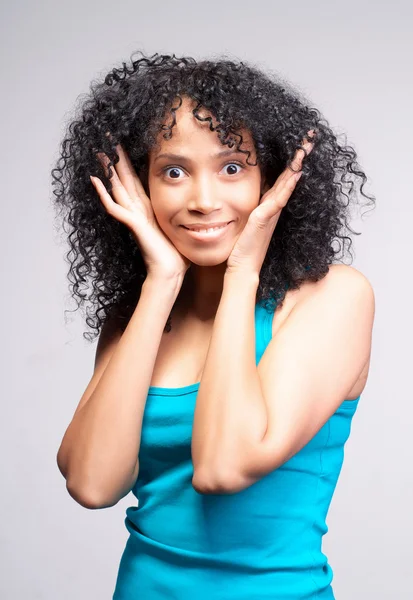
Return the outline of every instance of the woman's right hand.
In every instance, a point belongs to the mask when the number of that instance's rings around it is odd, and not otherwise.
[[[130,229],[140,249],[147,268],[147,275],[155,276],[168,279],[183,276],[191,265],[191,261],[182,255],[160,229],[152,208],[151,202],[145,191],[143,186],[133,167],[129,157],[119,143],[116,147],[119,157],[119,162],[112,168],[113,174],[111,179],[113,199],[100,179],[91,175],[91,180],[107,212]],[[98,157],[108,175],[107,165],[110,159],[103,153],[98,153]]]

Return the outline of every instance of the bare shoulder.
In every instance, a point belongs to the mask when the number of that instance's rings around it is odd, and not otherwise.
[[[350,265],[340,264],[333,264],[335,265],[330,265],[329,272],[327,276],[344,277],[348,277],[352,278],[356,281],[363,281],[371,287],[371,285],[368,279],[361,271]]]
[[[375,294],[370,281],[364,274],[352,266],[340,264],[331,266],[326,277],[318,283],[324,282],[324,288],[320,288],[320,302],[333,303],[337,310],[337,315],[348,311],[350,305],[354,311],[354,319],[361,323],[357,330],[358,343],[368,348],[368,356],[353,387],[347,394],[347,399],[352,400],[358,398],[365,388],[370,368],[372,341],[372,337],[375,315]],[[360,322],[360,315],[363,316]]]
[[[365,289],[365,293],[370,295],[374,299],[373,287],[367,277],[360,271],[351,265],[339,264],[330,265],[329,270],[326,276],[316,282],[307,282],[302,286],[300,295],[298,293],[297,301],[304,301],[306,297],[310,296],[322,289],[328,288],[333,292],[336,290],[342,290],[344,286],[354,286],[358,289]]]
[[[350,290],[355,289],[360,290],[360,286],[364,288],[364,293],[368,296],[373,312],[375,303],[373,287],[367,277],[360,271],[351,265],[339,264],[330,265],[328,273],[321,279],[315,282],[311,281],[306,281],[297,289],[287,291],[282,307],[276,309],[272,325],[272,334],[274,337],[281,327],[288,319],[296,305],[301,305],[320,293],[324,296],[324,293],[331,294],[336,298],[340,298],[340,293],[344,286]]]
[[[317,302],[333,302],[339,312],[342,305],[344,307],[346,302],[354,300],[354,311],[364,310],[367,316],[374,318],[375,306],[375,297],[373,288],[367,277],[359,270],[349,265],[340,264],[330,265],[329,271],[326,276],[317,282],[309,282],[309,285],[303,286],[302,291],[297,297],[296,306],[309,303],[315,307],[314,300]]]
[[[354,320],[363,324],[357,329],[358,342],[369,348],[368,357],[365,363],[360,369],[360,375],[347,396],[349,400],[359,397],[365,387],[369,371],[371,354],[372,334],[375,312],[375,298],[373,288],[367,277],[352,266],[340,264],[330,265],[328,273],[323,278],[316,282],[307,281],[298,289],[293,291],[289,298],[287,291],[285,310],[282,306],[279,316],[275,313],[273,323],[273,337],[283,325],[289,323],[298,313],[305,314],[309,320],[319,319],[324,309],[328,313],[332,305],[337,315],[345,314],[349,315],[349,311],[354,311]]]

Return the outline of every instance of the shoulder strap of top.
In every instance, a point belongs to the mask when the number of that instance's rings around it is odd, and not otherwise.
[[[272,337],[272,324],[274,315],[278,302],[273,298],[266,300],[262,300],[256,303],[255,310],[255,323],[256,345],[256,364],[257,366],[263,354]],[[286,290],[290,287],[287,281],[285,288]]]
[[[267,307],[265,302],[258,302],[255,307],[255,333],[256,347],[255,345],[256,353],[256,364],[257,366],[272,336],[272,324],[275,308],[271,308],[267,303]]]

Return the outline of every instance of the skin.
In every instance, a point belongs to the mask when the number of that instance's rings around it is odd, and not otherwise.
[[[205,321],[212,320],[217,312],[222,293],[227,260],[251,213],[258,205],[261,197],[268,187],[262,176],[259,165],[251,166],[246,162],[248,155],[237,151],[227,157],[215,158],[215,154],[230,149],[220,143],[216,132],[210,131],[208,122],[199,122],[191,112],[197,103],[184,96],[182,105],[176,112],[176,122],[171,140],[166,140],[159,134],[156,147],[149,153],[148,186],[153,210],[160,227],[181,254],[188,258],[191,263],[174,308],[176,314],[184,312],[187,317]],[[217,222],[234,220],[222,239],[206,243],[194,239],[180,225],[198,222]],[[249,163],[256,163],[256,155],[253,141],[249,130],[240,129],[243,139],[242,149],[251,151]],[[186,159],[176,160],[158,156],[165,153],[181,154]],[[216,119],[203,109],[202,116],[211,116],[216,126]],[[239,162],[242,166],[237,166],[233,161]]]

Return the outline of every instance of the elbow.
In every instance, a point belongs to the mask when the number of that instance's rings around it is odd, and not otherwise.
[[[116,504],[118,500],[114,502],[110,501],[104,499],[96,493],[74,485],[67,481],[66,488],[70,496],[80,505],[85,508],[92,510],[108,508]]]
[[[70,496],[80,505],[85,508],[90,509],[96,509],[101,508],[101,503],[98,498],[96,494],[89,493],[84,490],[80,490],[67,482],[66,488]]]
[[[249,486],[240,476],[234,476],[234,473],[223,473],[211,475],[204,470],[199,469],[194,472],[192,480],[192,485],[196,492],[204,495],[213,494],[231,494],[236,493]]]
[[[63,456],[62,450],[62,446],[61,445],[56,456],[56,460],[59,470],[64,478],[67,479],[67,468],[66,463]]]
[[[98,488],[76,482],[69,477],[66,481],[66,487],[69,494],[76,502],[85,508],[92,509],[100,509],[109,508],[114,506],[133,489],[139,472],[139,461],[137,461],[131,478],[120,482],[111,480],[105,488],[97,492]]]
[[[92,509],[103,508],[102,503],[96,494],[88,492],[86,492],[84,487],[74,484],[72,480],[69,477],[67,465],[64,464],[58,452],[57,459],[57,463],[59,470],[65,479],[66,481],[66,488],[70,496],[80,505],[85,508]]]
[[[196,492],[200,494],[208,494],[217,493],[216,486],[213,486],[211,481],[200,477],[199,473],[194,473],[192,480],[192,485]]]

